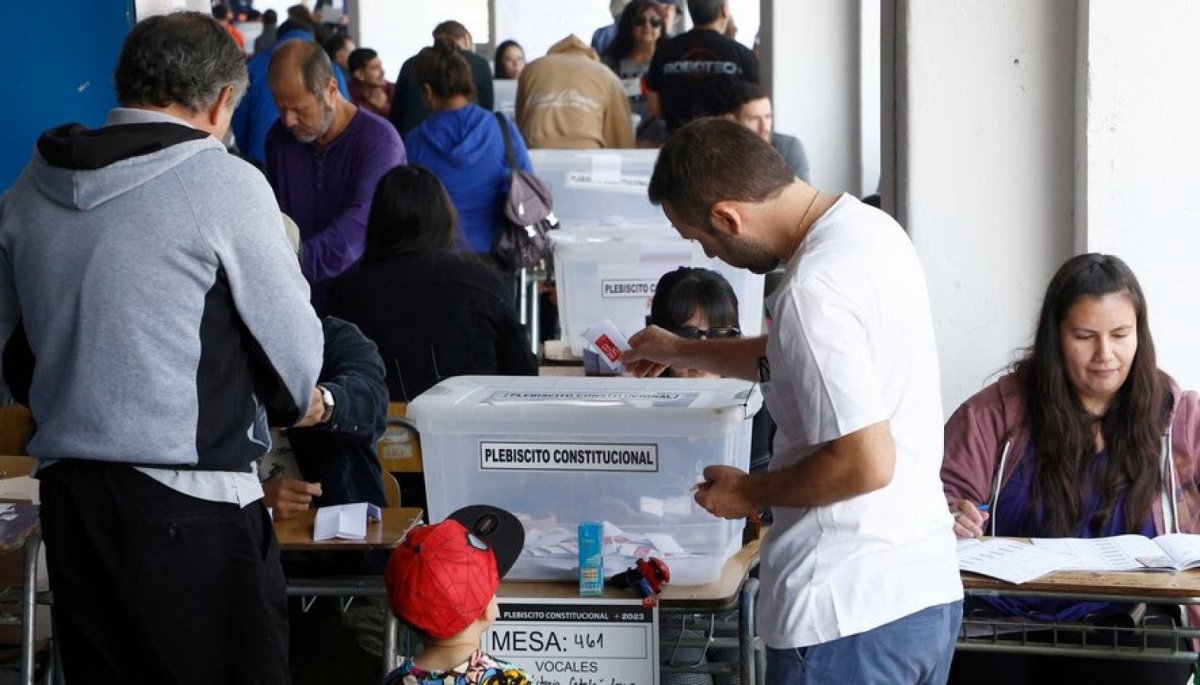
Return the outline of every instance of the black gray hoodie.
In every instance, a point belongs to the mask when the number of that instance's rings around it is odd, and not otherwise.
[[[0,202],[0,344],[4,344],[4,375],[13,395],[30,406],[37,428],[27,451],[40,459],[74,458],[229,471],[244,471],[267,447],[266,420],[288,426],[306,413],[322,360],[323,330],[309,304],[309,290],[284,234],[279,208],[266,181],[256,169],[229,154],[217,140],[175,118],[145,110],[117,108],[100,130],[65,125],[42,135],[32,160]]]

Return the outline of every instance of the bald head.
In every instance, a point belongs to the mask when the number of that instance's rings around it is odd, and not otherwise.
[[[274,92],[277,83],[300,81],[307,92],[315,96],[319,96],[328,89],[329,83],[333,80],[336,90],[336,82],[331,61],[325,51],[316,42],[300,39],[292,39],[278,46],[272,55],[269,67],[269,83]]]
[[[334,123],[335,113],[342,100],[329,58],[323,49],[314,42],[294,38],[275,48],[269,66],[269,85],[281,120],[296,139],[304,143],[319,141],[329,134]]]

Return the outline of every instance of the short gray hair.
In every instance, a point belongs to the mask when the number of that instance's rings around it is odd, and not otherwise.
[[[168,14],[152,16],[137,23],[126,38],[114,75],[118,101],[125,106],[148,105],[163,107],[178,104],[196,113],[214,105],[224,87],[233,86],[232,106],[236,106],[249,84],[245,56],[225,29],[209,15],[197,12],[176,12]]]

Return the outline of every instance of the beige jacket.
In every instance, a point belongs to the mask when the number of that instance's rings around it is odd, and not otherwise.
[[[618,77],[599,61],[596,51],[574,35],[570,35],[551,47],[547,55],[529,63],[519,77],[516,105],[517,125],[529,148],[585,149],[604,148],[631,148],[635,146],[629,104]]]

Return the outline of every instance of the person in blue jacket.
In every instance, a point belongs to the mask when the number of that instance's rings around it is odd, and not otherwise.
[[[265,147],[267,132],[280,116],[268,84],[268,71],[271,57],[277,47],[286,41],[296,39],[314,41],[314,31],[311,26],[289,19],[279,26],[275,43],[268,48],[256,53],[247,63],[250,81],[247,91],[234,113],[231,125],[237,147],[243,158],[262,168],[265,164]],[[339,90],[345,98],[350,99],[348,84],[341,69],[334,69]]]
[[[451,38],[440,37],[433,47],[423,49],[418,56],[415,73],[430,115],[404,139],[409,163],[424,166],[433,172],[445,187],[459,215],[461,229],[471,250],[484,255],[490,254],[509,184],[509,173],[501,125],[508,126],[517,167],[526,171],[532,171],[526,145],[516,126],[506,117],[496,115],[472,102],[474,87],[470,67]]]

